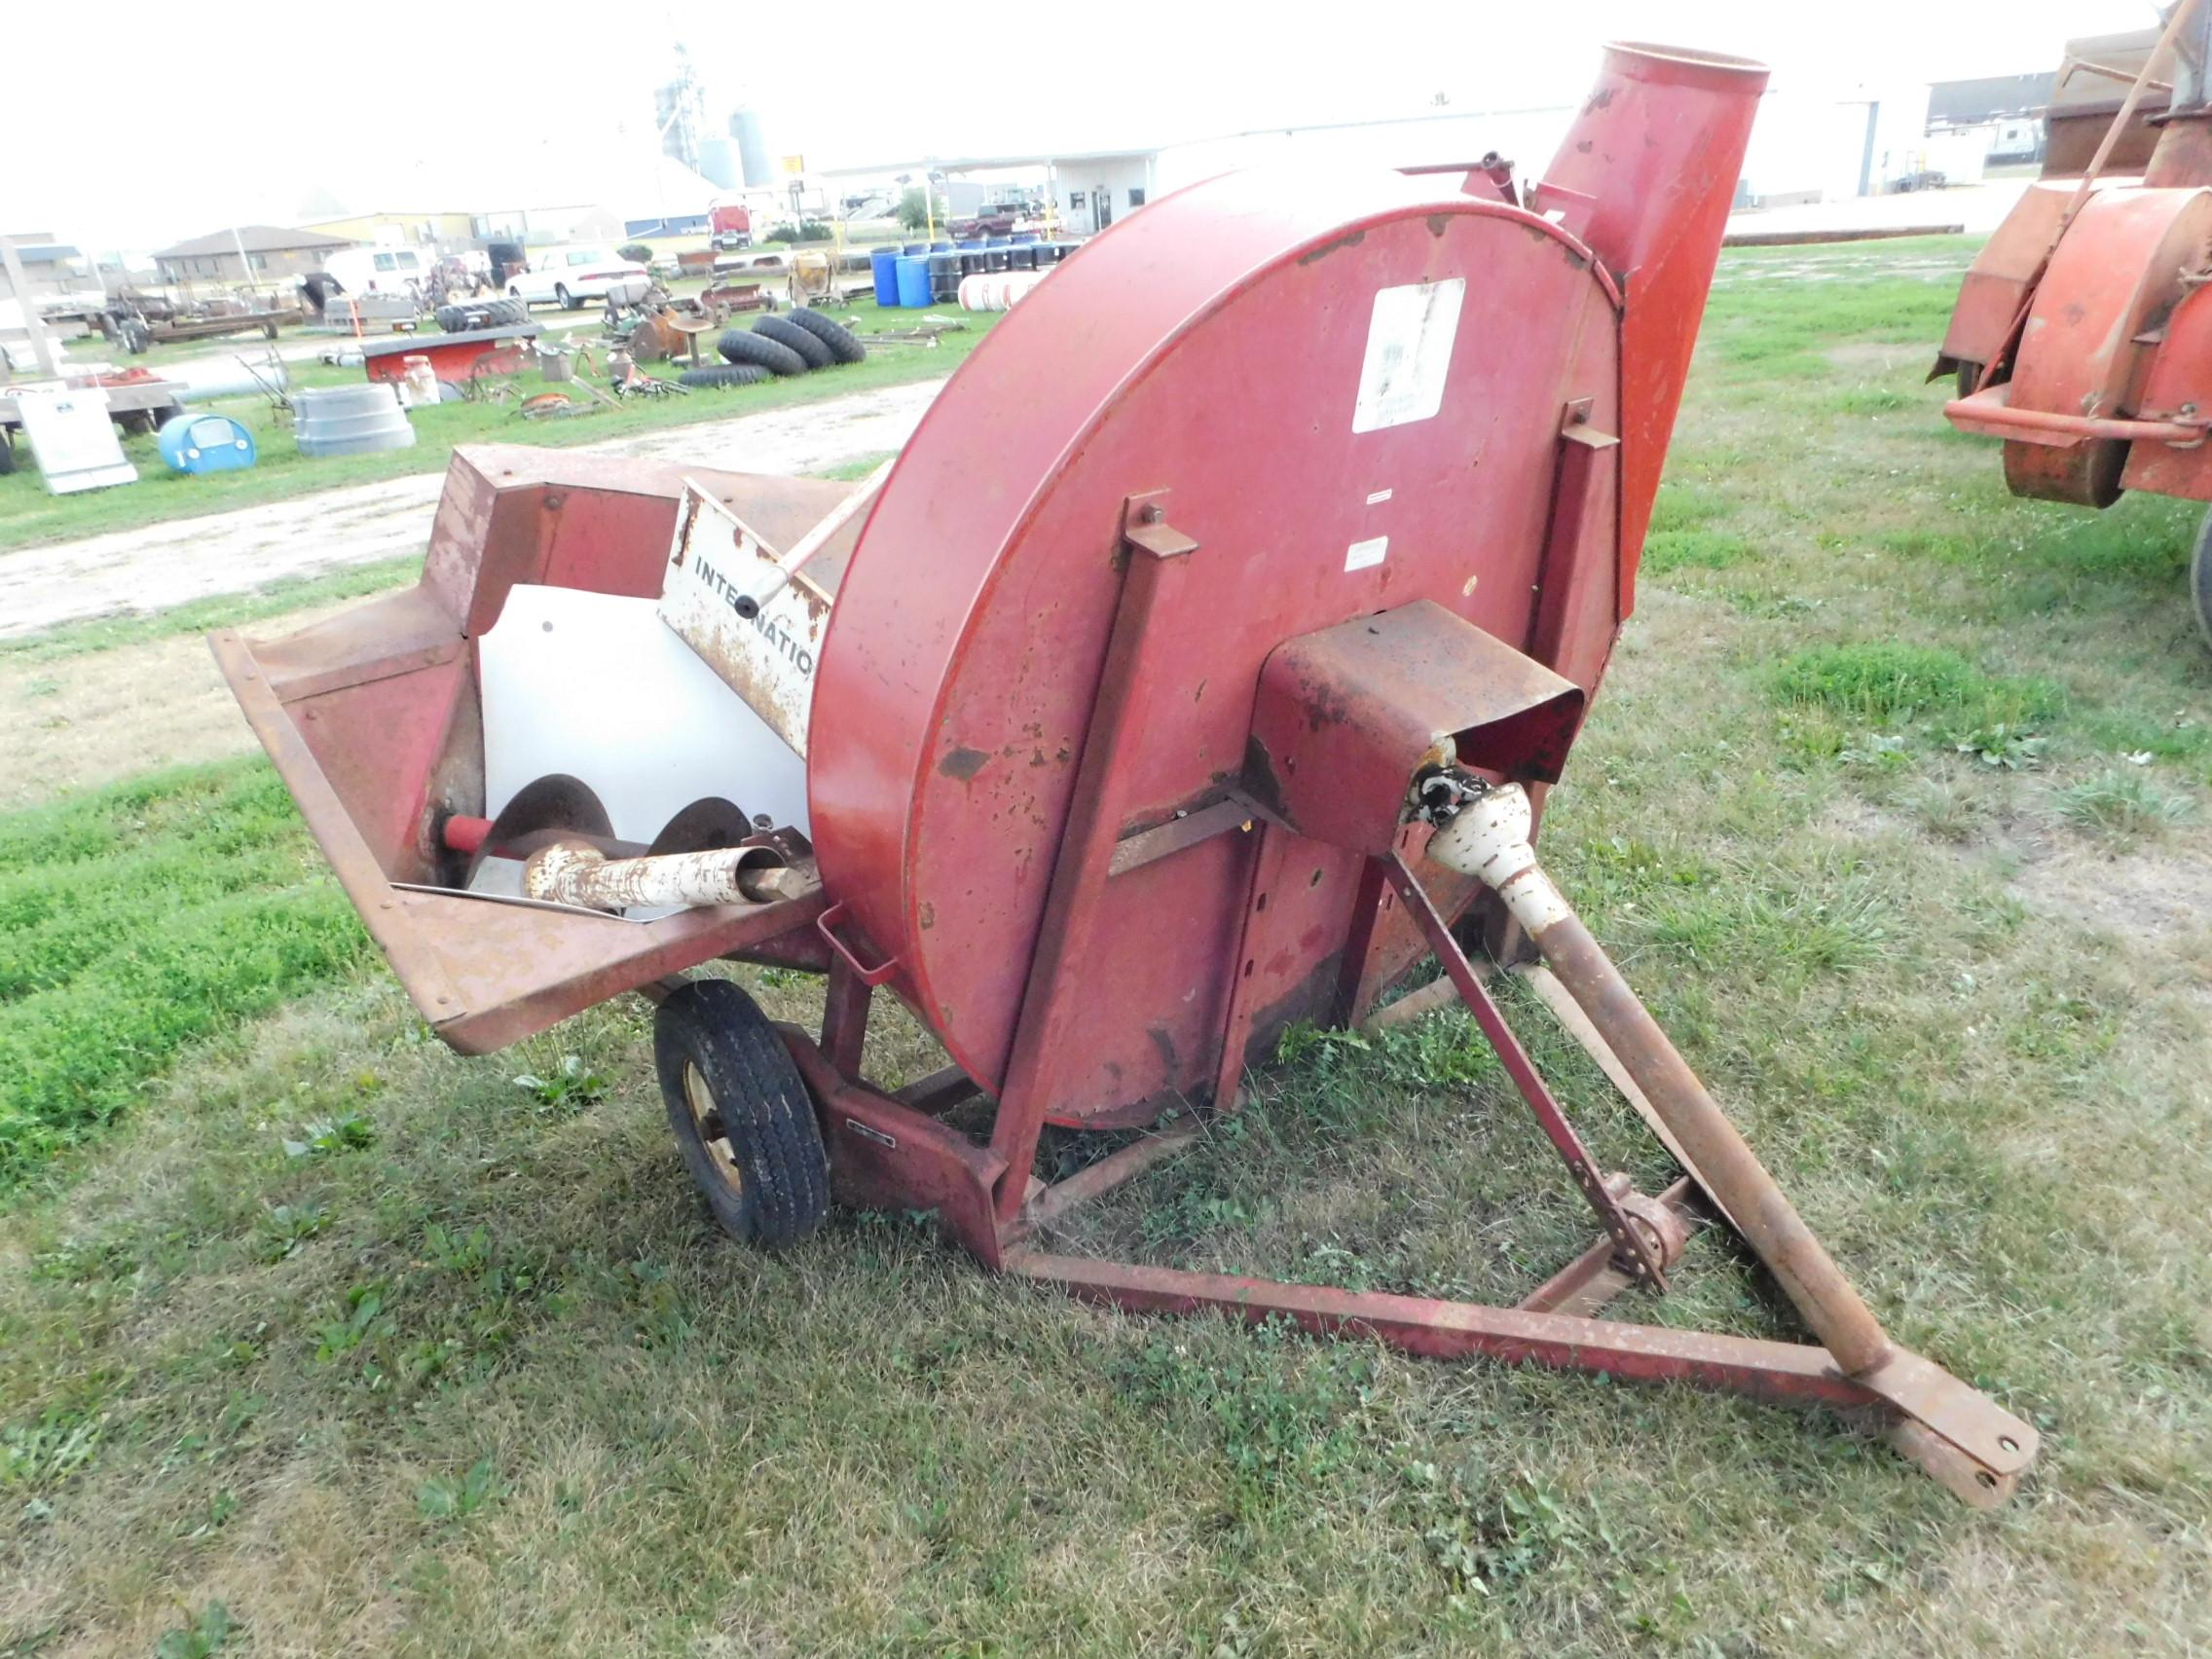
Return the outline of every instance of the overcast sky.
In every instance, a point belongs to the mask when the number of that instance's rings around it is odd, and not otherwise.
[[[478,46],[441,47],[434,13],[315,4],[265,10],[255,25],[187,27],[174,1],[104,0],[89,32],[81,10],[33,0],[0,0],[8,12],[4,97],[18,160],[0,179],[0,231],[49,231],[88,248],[143,250],[238,222],[293,222],[318,188],[356,211],[461,210],[518,204],[497,199],[543,179],[541,205],[568,200],[557,175],[581,172],[577,153],[650,142],[653,85],[668,77],[680,40],[709,87],[711,112],[749,101],[762,113],[770,148],[826,168],[914,157],[1145,145],[1247,129],[1417,113],[1442,95],[1457,110],[1519,108],[1567,102],[1589,83],[1602,40],[1624,36],[1757,55],[1805,92],[1895,89],[1922,81],[2054,69],[2067,37],[2143,27],[2157,20],[2152,0],[1583,0],[1570,6],[1467,0],[1398,0],[1386,5],[1223,5],[1201,0],[1047,0],[1010,7],[932,8],[860,1],[825,11],[740,5],[561,3],[446,13],[486,24]]]

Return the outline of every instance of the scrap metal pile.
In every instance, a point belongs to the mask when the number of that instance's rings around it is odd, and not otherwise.
[[[462,1051],[492,1051],[624,991],[656,999],[656,1065],[676,1138],[718,1217],[742,1238],[788,1244],[819,1225],[830,1202],[929,1213],[984,1266],[1132,1309],[1287,1319],[1441,1358],[1475,1356],[1732,1390],[1855,1414],[1967,1500],[1999,1501],[2037,1455],[2035,1429],[1892,1339],[1621,977],[1538,860],[1534,835],[1633,604],[1636,568],[1765,71],[1719,55],[1617,45],[1548,172],[1524,189],[1510,170],[1234,172],[1161,200],[1080,249],[967,358],[898,461],[861,484],[741,475],[509,447],[457,455],[420,585],[273,642],[214,637],[224,672],[368,927],[432,1028]],[[1291,1022],[1360,1023],[1426,958],[1476,1018],[1595,1219],[1592,1250],[1511,1309],[1105,1262],[1047,1248],[1070,1210],[1190,1144]],[[1526,973],[1673,1153],[1683,1178],[1656,1194],[1598,1165],[1490,996],[1501,970]],[[1614,1295],[1664,1293],[1693,1227],[1736,1230],[1803,1318],[1811,1343],[1762,1341],[1597,1317]],[[944,1046],[947,1067],[895,1091],[863,1074],[863,1040],[876,993],[898,997]],[[825,974],[821,1030],[771,1023],[732,981],[680,976],[718,957]],[[1062,1180],[1039,1174],[1045,1126],[1129,1132],[1123,1149]]]

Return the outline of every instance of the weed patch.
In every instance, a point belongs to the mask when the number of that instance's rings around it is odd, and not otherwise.
[[[2093,777],[2059,791],[2057,800],[2060,814],[2068,823],[2107,838],[2120,841],[2154,837],[2194,815],[2194,801],[2161,789],[2140,770],[2107,769]]]
[[[1865,722],[1878,724],[1938,715],[1966,727],[2014,725],[2048,719],[2063,706],[2063,693],[2047,680],[1988,676],[1965,656],[1953,650],[1890,642],[1875,642],[1821,647],[1785,658],[1772,675],[1773,690],[1786,702],[1815,705]]]

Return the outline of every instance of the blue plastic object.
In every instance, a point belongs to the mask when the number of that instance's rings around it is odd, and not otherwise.
[[[900,257],[899,246],[877,247],[870,252],[870,265],[876,303],[883,307],[898,307],[897,264]]]
[[[257,445],[250,428],[224,415],[184,413],[171,418],[158,429],[157,444],[160,455],[173,470],[189,474],[203,474],[249,468],[257,463]]]
[[[927,308],[932,304],[932,297],[928,256],[901,257],[897,262],[898,304],[903,307]]]

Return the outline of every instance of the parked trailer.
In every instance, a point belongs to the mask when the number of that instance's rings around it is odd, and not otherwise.
[[[2212,502],[2212,2],[2179,0],[2162,28],[2146,39],[2073,44],[2061,86],[2095,79],[2109,85],[2121,70],[2076,55],[2090,47],[2124,63],[2133,80],[2101,124],[2102,139],[2084,164],[2079,136],[2052,147],[2045,178],[2029,189],[1969,269],[1930,380],[1955,376],[1958,395],[1944,410],[1958,430],[2002,439],[2006,482],[2014,495],[2104,509],[2130,489]],[[2191,566],[2190,592],[2203,636],[2212,644],[2212,511],[2199,527]],[[2119,176],[2126,156],[2146,149],[2140,182]],[[2145,116],[2162,101],[2166,107],[2154,125]]]
[[[461,1051],[493,1051],[626,990],[656,1001],[655,1056],[672,1129],[716,1216],[740,1238],[788,1245],[842,1203],[932,1215],[986,1268],[1132,1309],[1288,1320],[1445,1359],[1480,1356],[1648,1382],[1683,1382],[1853,1413],[1970,1502],[2001,1501],[2037,1454],[2033,1427],[1889,1337],[1546,876],[1531,839],[1634,600],[1634,574],[1765,70],[1716,55],[1616,46],[1545,178],[1524,196],[1490,167],[1462,175],[1226,173],[1117,224],[1002,321],[949,381],[901,458],[859,486],[506,449],[457,453],[420,584],[272,644],[215,635],[222,669],[366,924],[432,1028]],[[1391,984],[1431,955],[1477,1021],[1595,1217],[1593,1248],[1511,1309],[1100,1261],[1049,1247],[1068,1213],[1237,1112],[1244,1070],[1293,1020],[1362,1023]],[[1538,989],[1674,1154],[1683,1178],[1655,1194],[1599,1166],[1510,1029],[1461,939],[1477,931]],[[1592,1317],[1626,1287],[1662,1294],[1694,1226],[1733,1226],[1817,1338],[1797,1345]],[[894,1091],[864,1075],[863,1041],[877,993],[895,995],[945,1046],[948,1069]],[[733,982],[682,976],[719,957],[826,974],[821,1030],[771,1024]],[[1048,1183],[1036,1157],[1046,1125],[1136,1133],[1103,1161]]]
[[[304,309],[295,306],[265,309],[227,313],[180,314],[168,319],[150,322],[146,328],[153,344],[168,344],[228,337],[236,334],[257,332],[274,341],[280,327],[299,324],[305,316]]]

